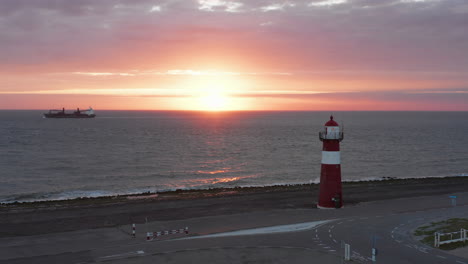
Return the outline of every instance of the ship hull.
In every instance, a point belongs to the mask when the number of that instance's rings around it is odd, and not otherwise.
[[[93,114],[91,115],[81,114],[49,114],[47,113],[43,115],[45,116],[43,117],[48,118],[93,118],[97,115]]]

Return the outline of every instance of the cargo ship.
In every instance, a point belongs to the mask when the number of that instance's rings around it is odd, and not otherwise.
[[[78,107],[77,110],[72,113],[67,113],[65,112],[65,108],[60,109],[62,110],[57,110],[53,109],[48,112],[43,114],[45,118],[93,118],[96,116],[93,109],[90,106],[88,110],[81,111]]]

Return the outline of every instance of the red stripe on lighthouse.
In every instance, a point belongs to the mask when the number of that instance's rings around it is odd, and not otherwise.
[[[343,139],[343,133],[339,131],[339,125],[334,121],[332,115],[329,120],[325,125],[325,131],[320,133],[320,138],[323,142],[321,173],[320,182],[319,199],[317,207],[320,208],[340,208],[343,206],[342,195],[341,172],[341,162],[339,142]]]

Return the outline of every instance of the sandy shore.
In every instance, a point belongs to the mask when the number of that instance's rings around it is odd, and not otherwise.
[[[77,230],[125,225],[131,223],[144,223],[146,219],[153,221],[179,220],[200,217],[235,214],[280,209],[310,209],[315,208],[318,195],[318,185],[313,184],[305,185],[277,186],[270,187],[221,189],[190,191],[178,191],[153,194],[69,200],[63,201],[14,204],[1,204],[0,209],[0,237],[6,237],[43,234]],[[344,183],[343,188],[345,205],[350,206],[362,202],[452,193],[466,191],[468,186],[468,177],[449,177],[447,178],[433,178]]]

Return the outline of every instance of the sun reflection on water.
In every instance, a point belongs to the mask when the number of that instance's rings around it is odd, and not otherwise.
[[[197,186],[212,185],[226,183],[231,183],[239,181],[245,179],[250,178],[254,178],[258,176],[258,174],[255,174],[251,175],[238,176],[228,177],[217,177],[211,178],[193,179],[184,181],[184,185],[193,186],[191,187]]]
[[[217,174],[230,172],[230,170],[226,169],[222,169],[220,170],[207,171],[203,171],[201,170],[197,171],[197,173],[204,174]]]

